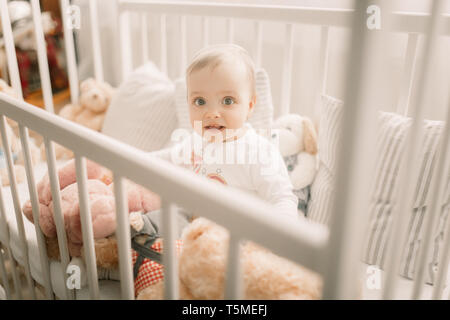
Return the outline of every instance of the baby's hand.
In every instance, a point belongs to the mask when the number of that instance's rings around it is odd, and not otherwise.
[[[134,230],[139,231],[143,228],[144,224],[144,221],[142,217],[142,213],[139,211],[135,211],[137,212],[131,212],[129,216],[130,225]]]

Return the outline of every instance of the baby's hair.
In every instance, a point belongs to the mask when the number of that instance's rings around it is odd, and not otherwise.
[[[188,77],[192,72],[200,70],[207,66],[213,69],[222,63],[230,59],[236,60],[236,58],[243,63],[247,70],[251,86],[252,95],[256,95],[255,72],[255,65],[249,53],[243,48],[234,44],[220,44],[218,45],[208,46],[202,49],[195,54],[191,63],[186,70],[186,77]]]

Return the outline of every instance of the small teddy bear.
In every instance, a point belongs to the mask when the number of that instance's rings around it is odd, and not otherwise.
[[[288,114],[278,118],[273,125],[273,131],[272,138],[273,142],[278,144],[280,152],[283,157],[293,185],[293,192],[299,199],[298,208],[306,217],[307,213],[308,204],[310,197],[310,185],[314,179],[317,169],[317,161],[316,157],[317,151],[317,134],[313,124],[309,118],[301,116],[297,114]]]
[[[227,262],[229,235],[227,230],[207,219],[200,217],[191,222],[183,231],[181,239],[182,247],[179,256],[179,279],[180,299],[196,299],[203,300],[224,299],[225,273]],[[252,242],[246,242],[241,245],[241,258],[243,277],[243,298],[254,300],[317,299],[321,298],[322,280],[318,274],[276,255],[270,251]],[[143,289],[136,298],[142,300],[164,299],[164,282],[161,278],[158,282]]]

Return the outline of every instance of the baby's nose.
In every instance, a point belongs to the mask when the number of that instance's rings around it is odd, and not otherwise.
[[[210,119],[215,118],[219,118],[220,116],[220,112],[216,111],[218,110],[212,109],[214,110],[209,110],[206,115],[206,118]]]

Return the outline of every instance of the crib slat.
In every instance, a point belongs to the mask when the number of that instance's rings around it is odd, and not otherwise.
[[[226,23],[227,35],[227,39],[228,43],[233,43],[234,41],[234,20],[231,18],[227,18]]]
[[[450,112],[447,112],[447,118],[445,127],[442,134],[438,145],[437,164],[433,175],[431,188],[429,194],[431,197],[429,209],[424,218],[425,219],[422,240],[420,243],[414,275],[414,284],[412,298],[415,300],[420,298],[421,292],[424,282],[426,266],[428,255],[431,248],[432,238],[434,229],[442,208],[441,204],[444,203],[445,188],[447,187],[448,175],[444,174],[446,169],[446,164],[450,163],[446,158],[449,141],[450,133],[449,125],[450,121]]]
[[[263,33],[263,25],[261,21],[255,21],[255,37],[256,41],[255,50],[255,65],[257,68],[261,67],[262,63],[262,53]]]
[[[180,31],[181,51],[180,73],[180,77],[184,77],[187,66],[187,27],[186,16],[182,15],[179,22],[180,24]]]
[[[226,275],[225,299],[230,300],[242,300],[242,288],[243,290],[242,281],[242,274],[240,256],[240,242],[238,238],[230,233],[228,253]]]
[[[290,108],[291,86],[292,71],[293,51],[294,38],[293,37],[294,33],[293,30],[294,26],[291,24],[286,24],[285,38],[285,42],[284,44],[285,48],[283,62],[282,86],[282,90],[280,110],[280,115],[284,115],[289,113]]]
[[[167,16],[163,13],[160,17],[160,34],[161,42],[160,63],[160,67],[163,73],[167,74],[168,70],[167,65],[167,30],[166,26],[167,22]]]
[[[124,178],[118,174],[114,173],[114,190],[116,210],[116,233],[118,245],[120,275],[122,299],[127,300],[134,300],[134,286],[132,268],[131,246],[130,235],[130,226],[128,214],[128,203],[125,196],[124,183]]]
[[[50,112],[54,113],[54,108],[52,96],[52,91],[48,64],[46,44],[43,30],[42,25],[42,21],[40,8],[38,0],[32,0],[31,2],[33,18],[35,39],[36,41],[38,57],[38,61],[40,76],[42,87],[45,109]]]
[[[204,48],[210,44],[210,37],[209,33],[210,29],[210,19],[207,17],[202,17],[202,42]]]
[[[164,240],[163,247],[164,281],[164,293],[165,299],[175,300],[179,299],[179,290],[178,264],[176,252],[176,236],[177,222],[176,218],[177,210],[174,204],[163,200],[162,207],[162,235]]]
[[[12,32],[7,2],[6,0],[0,0],[0,13],[2,25],[3,35],[5,42],[5,46],[7,58],[8,70],[9,75],[11,79],[11,83],[16,93],[21,99],[23,95],[20,78],[17,60],[14,43],[14,40]]]
[[[6,118],[2,115],[0,119],[0,127],[2,138],[3,148],[5,152],[6,158],[8,175],[10,182],[10,188],[14,206],[17,226],[19,233],[20,241],[20,245],[23,251],[24,252],[28,253],[28,248],[23,221],[23,216],[22,216],[20,200],[17,188],[16,178],[14,168],[11,147],[7,138],[6,125]],[[31,274],[28,254],[24,254],[24,263],[25,273],[32,298],[36,299],[34,288],[33,280]]]
[[[90,297],[93,300],[97,300],[100,298],[99,293],[98,277],[97,272],[92,223],[92,219],[90,210],[87,186],[86,163],[85,159],[77,155],[75,158],[76,170],[76,175],[78,188],[80,215],[82,229],[83,245],[86,263],[86,267],[88,282],[89,283]]]
[[[69,4],[69,0],[60,0],[61,13],[63,25],[64,38],[66,58],[67,60],[67,67],[69,78],[69,83],[71,99],[71,104],[77,104],[79,97],[79,89],[77,69],[75,53],[74,41],[73,37],[72,26],[69,25],[68,21],[68,13],[70,9]]]
[[[101,46],[99,30],[98,21],[97,5],[97,0],[90,0],[89,3],[90,20],[91,32],[92,45],[93,51],[94,64],[95,76],[96,80],[102,82],[103,80],[103,68],[102,59]]]
[[[327,87],[328,66],[329,56],[329,26],[321,26],[320,41],[319,67],[318,76],[318,83],[316,87],[317,96],[316,99],[316,103],[315,114],[317,118],[319,117],[321,101],[321,96],[326,93]]]
[[[4,246],[5,250],[5,254],[7,255],[6,260],[10,259],[13,273],[13,282],[15,290],[18,295],[18,299],[23,299],[22,295],[22,291],[16,288],[21,288],[20,278],[19,277],[15,265],[15,261],[8,257],[12,257],[10,246],[10,239],[8,226],[5,213],[5,208],[2,188],[0,188],[0,231],[6,239],[6,243],[0,244]]]
[[[12,299],[10,286],[9,285],[9,281],[6,269],[4,254],[1,243],[0,244],[0,273],[2,281],[3,286],[5,290],[7,300],[11,300]]]
[[[423,135],[424,104],[426,100],[427,91],[431,82],[430,68],[436,41],[438,34],[438,16],[442,7],[442,1],[438,0],[433,2],[431,20],[429,20],[428,29],[426,34],[426,38],[424,58],[419,74],[418,83],[419,92],[411,106],[412,123],[409,129],[409,133],[406,137],[404,155],[408,155],[408,158],[403,157],[403,161],[399,175],[399,183],[400,189],[398,195],[399,200],[393,208],[392,235],[389,239],[386,250],[386,273],[384,285],[383,299],[391,300],[394,296],[397,281],[397,277],[401,256],[401,252],[407,232],[408,221],[411,213],[414,194],[414,185],[411,181],[411,176],[410,172],[418,172],[419,165],[418,161],[420,149],[417,142]]]
[[[14,258],[10,247],[7,247],[5,252],[7,256],[6,258],[10,261],[13,272],[13,282],[15,290],[16,295],[18,300],[22,300],[23,299],[22,288],[20,277],[17,270],[18,269],[18,265],[15,259]]]
[[[64,282],[67,283],[68,274],[66,273],[67,267],[70,262],[67,240],[65,229],[64,218],[62,215],[60,190],[60,186],[55,157],[53,143],[49,139],[45,137],[44,140],[48,169],[53,204],[54,218],[57,233],[57,237],[61,261],[61,271],[63,275]],[[65,299],[74,299],[74,293],[66,284]]]
[[[407,116],[408,112],[410,101],[413,85],[414,75],[418,54],[418,50],[419,34],[415,33],[409,33],[408,36],[407,47],[405,55],[404,72],[402,82],[402,88],[401,88],[399,100],[397,108],[397,113]]]
[[[148,25],[147,21],[148,17],[146,12],[142,13],[141,12],[140,18],[141,16],[141,33],[142,53],[142,63],[145,64],[149,59],[148,49],[149,51],[148,43]]]
[[[24,155],[28,186],[32,208],[33,218],[34,224],[40,257],[41,266],[43,275],[45,291],[46,293],[47,299],[54,299],[50,277],[49,259],[47,255],[46,242],[38,222],[39,220],[39,205],[33,169],[32,160],[30,152],[29,143],[28,129],[23,126],[24,125],[19,124],[20,139]]]
[[[330,233],[328,249],[325,255],[324,269],[325,285],[323,292],[323,299],[355,299],[358,295],[358,278],[361,247],[366,213],[369,207],[371,173],[373,169],[375,156],[372,147],[375,143],[376,124],[373,120],[377,115],[376,104],[371,103],[372,98],[368,92],[373,91],[364,73],[368,72],[379,81],[380,75],[373,66],[379,64],[379,47],[368,54],[363,54],[370,44],[369,31],[360,26],[365,24],[368,1],[355,1],[356,8],[352,23],[352,34],[345,79],[343,80],[346,84],[344,97],[345,105],[342,109],[342,119],[340,125],[339,140],[342,144],[337,156],[336,179],[333,183],[335,192],[330,205],[333,210],[330,220]]]
[[[122,81],[125,80],[132,70],[132,65],[133,65],[131,49],[130,32],[130,27],[129,12],[119,12],[119,29],[120,45],[121,57],[122,77]]]

